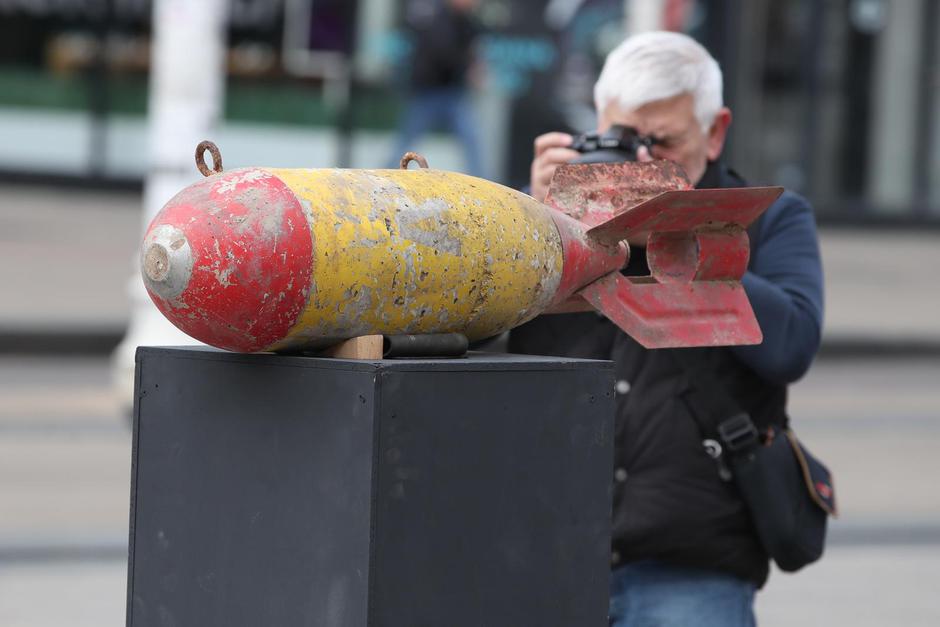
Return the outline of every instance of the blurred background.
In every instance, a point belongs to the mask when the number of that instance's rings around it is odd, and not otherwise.
[[[395,160],[414,91],[418,32],[437,0],[0,0],[0,443],[0,625],[119,625],[124,619],[130,451],[127,411],[132,350],[137,343],[169,343],[136,279],[136,250],[145,222],[171,195],[198,177],[191,155],[198,140],[211,137],[221,148],[226,168],[254,165],[300,167],[386,167]],[[533,137],[545,131],[589,131],[595,124],[590,91],[604,57],[627,33],[663,28],[689,32],[709,48],[724,69],[726,102],[734,112],[726,159],[753,183],[784,185],[807,196],[816,207],[827,281],[827,309],[822,351],[810,374],[792,389],[791,414],[802,439],[834,469],[842,515],[833,525],[830,548],[823,561],[794,576],[776,573],[757,600],[760,624],[940,625],[940,454],[940,217],[940,1],[924,0],[482,0],[470,3],[481,28],[466,85],[481,173],[516,188],[527,183]],[[471,171],[465,136],[442,127],[407,141],[437,168]]]

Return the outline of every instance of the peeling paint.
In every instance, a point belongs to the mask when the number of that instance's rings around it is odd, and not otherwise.
[[[209,344],[227,349],[246,351],[260,350],[284,336],[303,310],[309,292],[308,279],[312,263],[310,229],[293,232],[291,224],[305,221],[305,213],[297,198],[276,178],[258,167],[227,171],[191,185],[168,202],[148,229],[148,236],[170,227],[182,229],[189,244],[193,263],[186,277],[185,287],[177,296],[167,299],[159,297],[160,286],[146,286],[157,307],[185,332]],[[171,240],[168,250],[172,251],[178,240]],[[186,251],[187,245],[180,245],[176,252]],[[293,279],[303,275],[302,284]],[[300,273],[294,266],[300,264]]]
[[[543,285],[558,284],[561,270],[561,242],[544,208],[530,197],[497,185],[479,185],[479,181],[459,174],[430,170],[408,171],[270,170],[293,190],[312,217],[311,232],[316,245],[311,279],[319,288],[284,341],[274,348],[311,340],[311,328],[330,336],[347,336],[352,328],[381,332],[412,333],[462,331],[474,340],[503,330],[518,320],[519,301],[537,300],[527,311],[538,312],[553,296]],[[521,250],[526,260],[537,259],[537,268],[519,267],[518,256]],[[357,292],[352,287],[369,288],[367,304]],[[520,234],[535,231],[541,236],[520,242]]]

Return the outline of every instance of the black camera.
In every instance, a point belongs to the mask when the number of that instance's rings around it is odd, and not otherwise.
[[[641,136],[635,128],[619,125],[612,125],[605,133],[589,132],[575,137],[570,148],[583,154],[569,163],[575,164],[598,163],[612,163],[628,161],[636,161],[638,149],[642,146],[650,148],[657,143],[656,139],[650,136]]]

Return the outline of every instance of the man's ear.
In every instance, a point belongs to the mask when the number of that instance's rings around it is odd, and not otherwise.
[[[710,161],[717,161],[722,151],[727,134],[728,127],[730,126],[732,119],[731,111],[726,107],[722,107],[716,115],[714,120],[709,130],[706,141],[707,151],[707,159]]]

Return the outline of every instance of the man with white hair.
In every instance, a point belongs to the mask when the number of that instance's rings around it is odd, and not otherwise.
[[[751,230],[751,259],[743,283],[765,338],[760,346],[647,351],[605,319],[593,313],[542,316],[510,333],[510,351],[614,360],[617,374],[611,596],[611,626],[637,625],[754,625],[753,594],[767,580],[769,561],[741,497],[702,446],[706,414],[719,411],[702,401],[702,380],[709,382],[704,394],[719,394],[748,414],[762,435],[786,426],[786,386],[804,375],[818,349],[822,317],[822,275],[813,212],[805,199],[786,191]],[[739,187],[747,184],[719,160],[732,115],[722,101],[722,75],[717,63],[702,46],[683,34],[655,32],[632,36],[609,55],[595,89],[599,133],[616,124],[635,128],[652,146],[639,148],[637,160],[668,159],[682,166],[692,183],[701,188]],[[572,136],[551,132],[536,139],[530,193],[543,200],[556,167],[582,156],[570,148]],[[634,242],[626,274],[649,274],[642,242]]]

